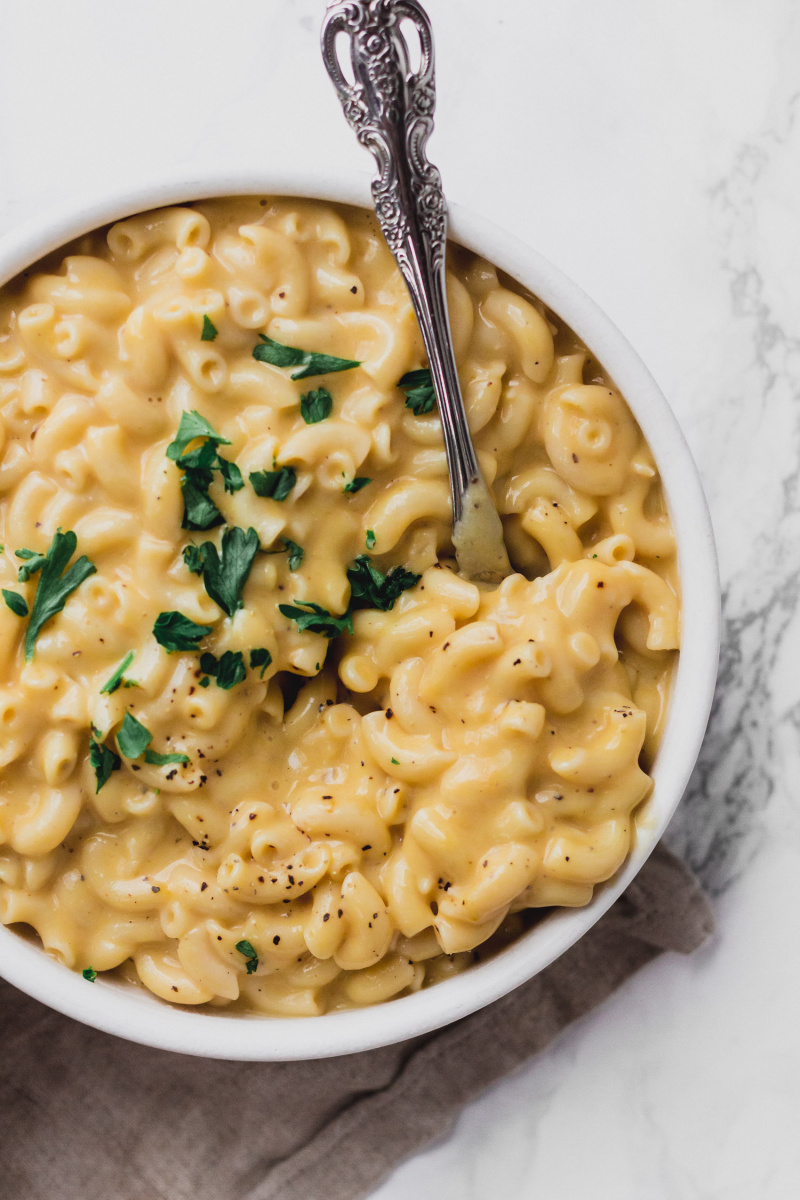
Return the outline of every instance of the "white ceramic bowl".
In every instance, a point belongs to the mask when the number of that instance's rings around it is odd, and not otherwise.
[[[189,1054],[236,1060],[287,1060],[326,1057],[370,1049],[425,1033],[470,1014],[533,977],[580,938],[627,887],[657,843],[682,796],[701,745],[713,696],[719,645],[719,585],[712,529],[698,474],[679,427],[658,386],[625,338],[579,287],[539,255],[480,216],[453,205],[450,236],[497,265],[539,297],[573,329],[608,370],[628,402],[656,458],[677,538],[683,609],[682,647],[666,729],[653,771],[654,788],[631,855],[615,878],[599,889],[585,908],[555,911],[494,958],[432,988],[370,1008],[305,1019],[253,1017],[173,1007],[138,989],[98,979],[94,986],[47,955],[36,943],[0,926],[0,974],[18,988],[62,1013],[102,1030],[151,1046]],[[5,282],[45,254],[99,226],[150,208],[204,198],[240,194],[293,195],[369,206],[367,183],[334,183],[318,175],[245,175],[219,170],[197,178],[162,179],[151,186],[120,187],[106,198],[38,219],[0,242],[0,284]]]

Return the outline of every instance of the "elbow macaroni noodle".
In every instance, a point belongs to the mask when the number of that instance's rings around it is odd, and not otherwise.
[[[122,972],[168,1002],[300,1017],[389,999],[445,978],[519,934],[537,908],[584,905],[626,859],[662,729],[680,626],[674,540],[652,456],[625,403],[594,358],[541,306],[473,255],[454,248],[447,280],[460,376],[481,466],[499,504],[515,574],[490,591],[459,578],[452,558],[450,497],[438,416],[407,407],[397,381],[424,362],[422,342],[405,288],[370,213],[310,202],[240,198],[146,213],[85,237],[0,292],[0,584],[32,603],[40,575],[18,583],[19,548],[45,553],[58,529],[71,530],[96,569],[43,627],[30,662],[23,655],[26,620],[0,605],[0,921],[34,927],[46,950],[72,968]],[[209,491],[225,523],[205,534],[182,529],[181,471],[165,453],[184,413],[199,412],[226,442],[219,449],[241,469],[246,486],[228,494],[217,475]],[[282,614],[278,605],[312,602],[341,615],[351,599],[347,566],[367,551],[383,573],[398,564],[421,576],[388,610],[360,608],[349,631],[331,641]],[[219,540],[226,526],[255,529],[260,545],[237,612],[228,617],[181,557],[184,545]],[[113,748],[126,712],[148,728],[154,750],[188,756],[186,765],[126,758],[99,789],[89,756],[91,731]],[[358,361],[359,367],[295,382],[286,368],[253,359],[259,333],[291,347]],[[268,649],[272,662],[227,689],[201,675],[199,653],[247,652]],[[211,629],[196,650],[168,652],[151,633],[158,614],[169,610]],[[247,475],[291,467],[296,479],[286,499],[257,495]],[[307,425],[299,397],[323,385],[334,399],[329,417]],[[125,687],[100,690],[130,650]],[[303,548],[291,569],[281,538]],[[356,477],[371,480],[358,491],[343,490]],[[203,340],[204,317],[217,333]]]

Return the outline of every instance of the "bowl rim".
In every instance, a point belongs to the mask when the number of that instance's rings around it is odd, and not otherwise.
[[[683,794],[700,749],[713,699],[719,650],[720,598],[717,558],[709,513],[696,467],[677,420],[651,374],[622,333],[578,285],[537,252],[478,213],[450,203],[450,237],[484,256],[537,296],[575,331],[611,374],[642,429],[659,469],[676,534],[682,593],[682,643],[665,730],[653,769],[654,787],[632,851],[616,876],[598,890],[586,908],[557,910],[493,958],[431,988],[375,1006],[306,1019],[240,1015],[175,1008],[126,985],[99,980],[89,988],[81,976],[48,956],[42,947],[0,925],[0,975],[22,991],[59,1012],[95,1028],[147,1046],[192,1055],[238,1061],[287,1061],[330,1057],[377,1048],[431,1032],[471,1014],[530,979],[573,945],[606,911],[631,882],[660,839]],[[235,195],[285,196],[371,207],[368,177],[335,179],[315,170],[254,172],[222,165],[193,174],[183,169],[151,179],[119,181],[100,196],[70,199],[64,206],[41,214],[0,239],[0,285],[76,237],[124,217],[167,205]]]

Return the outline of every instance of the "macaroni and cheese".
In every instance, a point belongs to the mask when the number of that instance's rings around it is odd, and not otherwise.
[[[2,289],[0,306],[0,921],[33,927],[47,951],[88,979],[115,969],[167,1001],[278,1015],[308,1015],[386,1000],[448,977],[515,935],[532,909],[584,905],[625,860],[663,725],[680,626],[674,538],[652,456],[624,401],[597,361],[554,316],[478,257],[453,247],[448,278],[450,318],[465,403],[482,470],[499,506],[514,573],[493,591],[460,578],[453,561],[450,489],[434,394],[409,296],[371,213],[326,204],[249,196],[145,213],[83,238]]]

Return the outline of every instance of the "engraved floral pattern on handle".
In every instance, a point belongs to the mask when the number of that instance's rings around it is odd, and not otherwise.
[[[446,245],[446,207],[440,173],[427,159],[426,146],[432,129],[435,104],[434,60],[431,28],[427,16],[415,0],[346,0],[331,7],[326,17],[322,35],[323,59],[339,94],[346,117],[361,143],[373,153],[380,173],[371,185],[375,207],[385,238],[396,258],[407,257],[409,239],[416,240],[404,199],[412,201],[424,253],[434,269],[443,265]],[[420,41],[421,60],[417,72],[410,68],[406,43],[399,22],[408,19],[415,25]],[[354,82],[345,78],[334,46],[338,33],[348,34]]]
[[[462,517],[464,492],[480,475],[467,424],[450,337],[445,287],[447,215],[440,174],[427,160],[425,149],[432,128],[435,99],[433,40],[429,20],[417,0],[340,0],[329,7],[322,29],[322,55],[348,120],[362,144],[372,152],[379,170],[372,187],[375,209],[385,237],[409,288],[427,351],[437,396],[452,487],[454,523]],[[415,73],[410,69],[408,48],[400,26],[406,18],[413,23],[420,41],[420,64]],[[337,51],[337,37],[346,42],[354,81],[345,77]]]

